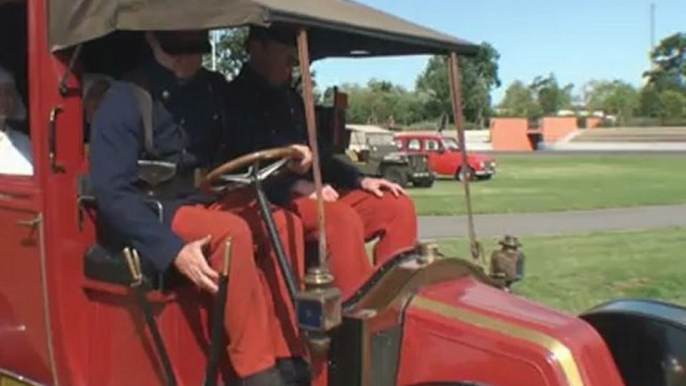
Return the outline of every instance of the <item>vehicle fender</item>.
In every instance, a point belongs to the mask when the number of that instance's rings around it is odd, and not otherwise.
[[[452,174],[455,175],[463,166],[463,161],[462,156],[460,152],[455,152],[451,154],[451,160],[450,162],[453,167],[452,168]],[[477,170],[473,164],[473,159],[468,153],[467,158],[467,165],[469,165],[473,170]]]
[[[405,161],[396,161],[382,160],[380,163],[380,168],[391,166],[409,166],[409,163]]]
[[[480,167],[481,160],[480,158],[469,155],[468,156],[467,161],[468,165],[474,170],[477,171],[482,169],[481,165]]]
[[[383,176],[384,172],[389,168],[394,167],[405,169],[405,174],[409,175],[410,173],[409,169],[409,165],[407,162],[399,161],[381,161],[377,169],[377,172],[378,176]]]
[[[626,386],[662,385],[669,386],[686,384],[686,308],[661,302],[645,300],[620,300],[603,304],[579,316],[595,328],[605,341],[612,354]]]

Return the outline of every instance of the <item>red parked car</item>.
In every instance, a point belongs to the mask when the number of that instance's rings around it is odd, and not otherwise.
[[[447,175],[454,176],[457,180],[462,180],[462,176],[467,176],[470,180],[479,179],[490,179],[496,172],[496,163],[494,158],[486,154],[480,153],[468,153],[467,161],[468,167],[464,169],[462,163],[462,158],[458,142],[454,139],[437,133],[410,133],[397,134],[395,138],[401,151],[409,153],[419,153],[428,155],[429,165],[431,171],[438,175]]]

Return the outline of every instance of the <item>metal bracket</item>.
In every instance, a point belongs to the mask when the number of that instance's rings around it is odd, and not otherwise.
[[[29,220],[20,220],[16,222],[17,225],[26,227],[33,228],[37,227],[41,222],[42,221],[42,217],[41,215],[37,215],[36,217]]]
[[[123,249],[123,253],[127,261],[128,266],[131,273],[132,278],[131,287],[135,288],[140,286],[143,282],[143,277],[140,262],[140,258],[136,249],[131,249],[127,247]]]
[[[69,89],[68,88],[67,83],[69,76],[73,71],[73,69],[80,55],[82,47],[82,43],[76,46],[76,47],[70,58],[67,69],[60,79],[59,88],[59,92],[62,97],[66,97],[68,93]]]
[[[56,106],[51,109],[49,120],[49,154],[51,169],[53,173],[65,173],[65,169],[64,166],[57,163],[56,132],[56,126],[58,115],[64,111],[62,106]]]

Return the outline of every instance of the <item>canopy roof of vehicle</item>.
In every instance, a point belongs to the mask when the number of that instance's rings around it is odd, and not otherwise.
[[[49,36],[51,48],[56,51],[104,36],[116,30],[135,31],[181,29],[210,29],[236,27],[248,25],[269,25],[273,23],[289,23],[308,27],[310,32],[310,52],[313,59],[329,57],[355,57],[444,53],[453,51],[460,55],[473,55],[479,46],[415,24],[355,2],[346,0],[117,0],[48,0],[49,12]]]

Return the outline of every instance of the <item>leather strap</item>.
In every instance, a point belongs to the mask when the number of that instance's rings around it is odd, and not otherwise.
[[[151,94],[143,88],[133,83],[128,83],[129,86],[135,98],[142,117],[142,121],[144,128],[144,144],[145,152],[150,156],[155,158],[153,135],[153,100]]]

